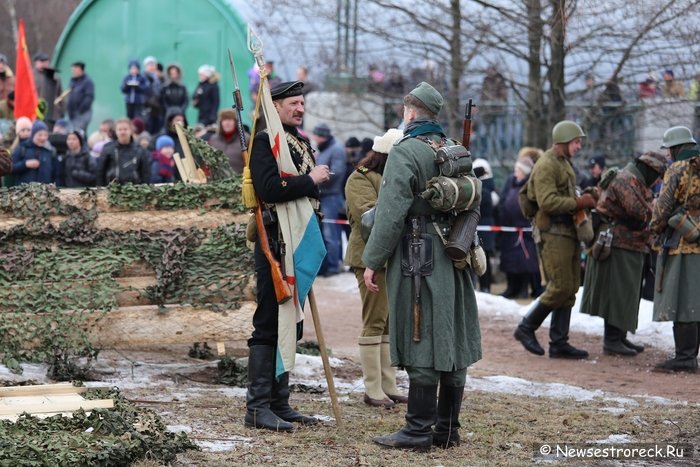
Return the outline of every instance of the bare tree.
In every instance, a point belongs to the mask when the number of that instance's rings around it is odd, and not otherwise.
[[[20,0],[4,0],[0,5],[0,24],[5,25],[0,31],[0,51],[6,55],[11,64],[15,61],[17,29],[18,20],[24,18],[28,48],[31,54],[41,51],[48,53],[52,52],[70,16],[81,0]]]

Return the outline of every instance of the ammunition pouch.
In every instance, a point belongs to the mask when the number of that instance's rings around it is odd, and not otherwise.
[[[427,201],[432,208],[442,212],[455,212],[457,213],[471,209],[480,205],[481,199],[481,181],[476,177],[466,175],[462,175],[457,177],[452,177],[440,176],[432,178],[427,182],[425,191],[420,196]]]

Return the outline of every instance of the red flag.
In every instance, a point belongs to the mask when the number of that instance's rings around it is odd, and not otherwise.
[[[15,119],[24,116],[30,118],[33,122],[36,118],[36,112],[38,100],[28,49],[26,43],[24,21],[20,18],[18,30],[18,36],[16,57],[15,80],[15,102],[14,113]]]

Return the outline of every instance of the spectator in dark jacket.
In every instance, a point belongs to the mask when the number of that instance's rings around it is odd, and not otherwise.
[[[199,110],[198,122],[206,126],[216,123],[217,119],[218,110],[220,103],[220,97],[218,83],[219,76],[214,67],[210,65],[203,65],[198,68],[199,79],[199,83],[194,92],[192,100],[193,106]]]
[[[68,116],[74,129],[78,129],[85,132],[92,117],[92,106],[95,95],[95,91],[94,84],[91,78],[84,72],[86,65],[82,62],[74,62],[71,66],[72,77],[69,85],[70,93],[68,96],[67,108]]]
[[[543,291],[539,269],[536,247],[531,232],[500,232],[499,237],[500,255],[500,270],[506,274],[507,282],[507,287],[502,296],[509,299],[518,298],[527,298],[529,284],[532,288],[532,294],[534,298]],[[518,200],[519,191],[527,183],[534,164],[533,158],[525,155],[518,158],[515,165],[513,174],[509,176],[505,183],[501,193],[499,208],[500,225],[510,227],[529,227],[530,223],[522,213]],[[522,148],[530,150],[539,157],[540,150],[533,148]]]
[[[64,187],[79,187],[94,186],[96,178],[95,174],[90,167],[91,157],[84,141],[82,132],[78,131],[73,131],[68,134],[66,139],[67,149],[63,163],[63,173],[62,178]]]
[[[138,60],[131,60],[128,65],[129,72],[123,79],[121,85],[121,90],[124,95],[127,116],[131,119],[138,116],[142,118],[146,95],[148,88],[148,82],[146,78],[140,74],[140,65]]]
[[[47,143],[49,134],[47,125],[39,120],[33,124],[30,138],[17,146],[12,155],[12,159],[13,165],[12,172],[15,176],[15,183],[18,185],[34,182],[41,183],[56,183],[60,174],[60,168],[58,163],[52,150],[47,147]]]
[[[150,169],[151,159],[148,153],[133,140],[132,133],[132,122],[128,119],[122,119],[116,122],[117,140],[107,144],[102,151],[96,176],[97,184],[101,186],[114,182],[121,183],[133,183],[137,184],[150,182]]]
[[[160,94],[162,108],[166,110],[173,107],[178,107],[182,112],[186,112],[189,102],[189,98],[187,90],[181,81],[181,68],[176,64],[172,64],[167,67],[168,82],[162,88]]]

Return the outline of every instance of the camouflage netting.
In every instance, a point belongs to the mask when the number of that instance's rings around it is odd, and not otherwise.
[[[114,409],[94,409],[88,415],[82,410],[75,412],[71,418],[58,415],[43,419],[22,414],[16,422],[0,420],[0,466],[127,466],[138,460],[150,460],[166,465],[175,460],[177,453],[197,448],[184,433],[176,434],[169,432],[160,417],[153,411],[137,407],[130,403],[116,390],[89,390],[86,399],[112,398],[115,404]]]
[[[98,354],[89,330],[105,314],[121,306],[119,299],[126,291],[139,302],[153,305],[188,304],[216,311],[236,310],[244,298],[254,270],[251,253],[245,243],[245,225],[230,222],[232,212],[243,214],[240,177],[217,179],[229,175],[225,169],[209,169],[212,180],[208,184],[112,185],[108,188],[86,189],[70,199],[52,185],[33,184],[0,189],[0,351],[3,363],[15,371],[21,371],[20,362],[49,362],[54,379],[80,378],[85,365]],[[150,224],[147,229],[125,230],[120,226],[108,229],[99,224],[105,212],[125,222],[144,211]],[[119,284],[122,277],[148,274],[155,277],[155,284],[138,290]],[[187,228],[159,229],[159,219],[184,216]],[[219,167],[224,159],[220,156],[200,153],[199,162],[210,167]],[[215,220],[203,227],[197,218],[206,214]],[[217,225],[217,212],[224,220]]]

